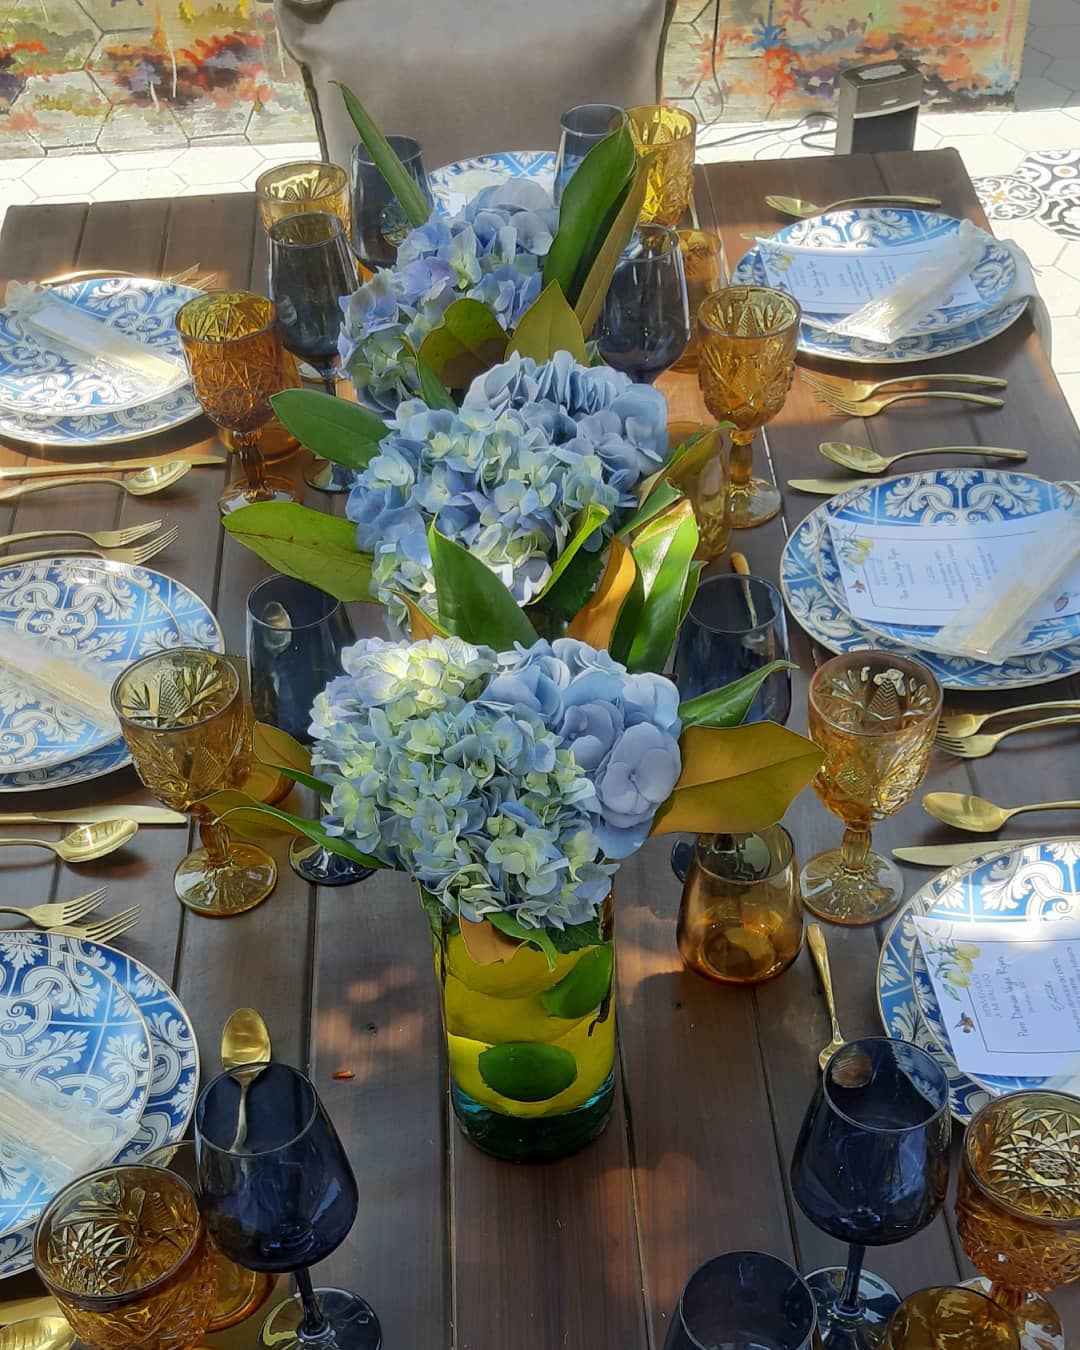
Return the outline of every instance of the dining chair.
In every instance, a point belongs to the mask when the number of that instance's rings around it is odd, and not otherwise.
[[[333,81],[341,81],[353,89],[384,132],[409,134],[419,140],[428,168],[499,150],[556,149],[562,112],[582,102],[605,102],[627,107],[659,100],[664,47],[676,0],[562,0],[438,0],[275,0],[278,26],[285,45],[301,66],[324,158],[347,167],[357,136]]]

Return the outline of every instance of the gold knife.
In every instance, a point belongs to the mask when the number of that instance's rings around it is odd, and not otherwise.
[[[1067,836],[1054,839],[994,840],[985,838],[980,842],[951,844],[934,846],[894,848],[891,852],[896,859],[918,865],[940,867],[961,864],[1018,844],[1037,844],[1069,841]]]
[[[224,466],[228,462],[224,456],[203,453],[187,455],[182,452],[140,459],[66,464],[27,465],[0,469],[0,480],[8,480],[52,476],[82,475],[91,472],[124,472],[156,467],[178,461],[188,462],[193,466]]]
[[[831,496],[857,488],[873,486],[883,480],[873,478],[869,478],[848,480],[824,479],[789,479],[786,486],[795,491],[819,495]]]
[[[188,817],[164,807],[148,805],[113,805],[31,813],[0,813],[0,824],[7,825],[42,823],[47,824],[93,824],[110,822],[118,820],[131,820],[141,825],[179,826],[188,823]]]

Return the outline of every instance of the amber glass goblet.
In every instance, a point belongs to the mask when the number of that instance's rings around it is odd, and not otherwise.
[[[752,834],[698,836],[685,879],[677,926],[677,944],[686,967],[720,983],[754,984],[778,976],[794,962],[801,948],[803,924],[794,847],[789,833],[778,825]]]
[[[267,476],[259,446],[260,431],[272,418],[271,396],[294,384],[271,300],[243,291],[206,292],[182,305],[175,318],[196,395],[204,411],[218,426],[233,433],[234,444],[247,480],[230,486],[218,500],[223,514],[255,502],[298,500],[292,484],[286,479]]]
[[[985,1295],[971,1288],[947,1287],[932,1287],[920,1291],[907,1298],[894,1313],[887,1328],[881,1350],[1020,1350],[1020,1342],[1015,1323],[1006,1311]]]
[[[234,1326],[252,1316],[267,1300],[273,1292],[275,1281],[271,1275],[243,1268],[226,1257],[208,1233],[207,1240],[213,1257],[215,1280],[215,1301],[207,1331],[211,1334]],[[192,1139],[165,1146],[146,1155],[142,1161],[148,1166],[167,1168],[181,1177],[198,1198],[200,1188],[195,1144]]]
[[[729,286],[707,296],[698,309],[699,334],[698,377],[706,406],[716,419],[733,424],[730,469],[731,527],[745,528],[760,524],[778,514],[781,494],[774,483],[752,476],[752,444],[755,433],[781,411],[793,378],[801,311],[796,301],[785,293],[761,286]]]
[[[112,704],[141,782],[165,805],[193,816],[198,821],[201,845],[182,860],[173,876],[176,895],[186,907],[210,917],[224,917],[251,909],[270,894],[276,882],[276,865],[270,855],[252,844],[233,840],[224,824],[215,819],[203,799],[220,788],[242,788],[251,767],[251,722],[236,668],[222,655],[200,649],[179,648],[153,654],[133,664],[119,676],[112,687]]]
[[[840,848],[815,855],[804,867],[801,878],[804,903],[813,913],[829,921],[849,925],[869,924],[889,915],[903,899],[903,875],[895,863],[871,851],[871,825],[895,814],[908,803],[926,774],[942,702],[942,690],[931,672],[917,661],[886,652],[860,650],[832,658],[816,671],[810,683],[808,731],[825,756],[814,781],[814,789],[829,810],[840,817],[846,827]]]
[[[674,227],[688,209],[692,195],[697,122],[690,113],[680,108],[661,105],[640,105],[627,110],[628,125],[638,156],[651,155],[643,204],[639,219],[643,223],[653,223]]]
[[[178,1175],[157,1167],[116,1165],[78,1178],[55,1196],[38,1223],[34,1243],[35,1268],[80,1339],[95,1350],[185,1350],[197,1344],[210,1323],[215,1298],[214,1261],[192,1189]]]
[[[964,1252],[986,1279],[974,1283],[1013,1315],[1023,1335],[1024,1347],[1038,1346],[1040,1350],[1064,1350],[1066,1344],[1059,1315],[1043,1294],[1052,1289],[1080,1279],[1080,1097],[1058,1092],[1042,1090],[1012,1093],[989,1102],[972,1120],[965,1131],[957,1195],[957,1226]]]
[[[341,219],[346,239],[351,238],[351,218],[348,176],[344,169],[331,163],[319,161],[298,161],[279,165],[264,172],[255,183],[260,218],[264,229],[268,234],[276,222],[294,214],[318,211],[330,213]]]
[[[722,243],[718,235],[698,229],[677,230],[682,254],[692,321],[692,332],[687,346],[671,368],[676,372],[697,372],[700,340],[696,317],[701,304],[708,296],[722,287],[724,279]]]

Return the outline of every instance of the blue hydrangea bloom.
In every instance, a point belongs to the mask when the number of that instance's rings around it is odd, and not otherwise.
[[[528,927],[560,928],[594,919],[609,890],[618,861],[638,848],[680,774],[678,696],[671,682],[653,675],[631,675],[606,653],[567,638],[499,654],[450,637],[408,644],[365,639],[343,653],[343,671],[317,699],[313,711],[313,770],[332,787],[326,829],[420,881],[450,912],[475,920],[501,910]]]

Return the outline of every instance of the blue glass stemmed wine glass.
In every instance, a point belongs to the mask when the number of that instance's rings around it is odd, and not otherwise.
[[[316,587],[277,573],[252,588],[247,600],[247,647],[253,709],[259,720],[281,729],[306,746],[310,744],[311,705],[333,677],[342,674],[341,653],[357,639],[342,602]],[[293,870],[312,885],[339,886],[360,882],[373,871],[304,838],[295,838],[290,846],[289,859]]]
[[[608,365],[629,375],[635,382],[651,383],[682,355],[692,332],[685,270],[678,235],[666,226],[640,225],[617,264],[594,333],[599,351]]]
[[[850,1246],[847,1267],[820,1270],[805,1277],[818,1303],[819,1333],[824,1350],[868,1350],[879,1345],[887,1322],[901,1301],[893,1289],[877,1276],[862,1270],[866,1247],[899,1243],[925,1228],[940,1211],[947,1192],[951,1130],[947,1076],[934,1059],[913,1044],[884,1038],[867,1038],[847,1043],[830,1058],[803,1123],[791,1165],[792,1192],[801,1209],[818,1228]]]
[[[330,1256],[348,1236],[358,1211],[358,1186],[342,1145],[310,1079],[294,1068],[278,1062],[223,1072],[202,1090],[195,1111],[196,1147],[201,1201],[210,1233],[228,1258],[244,1268],[274,1274],[293,1273],[300,1294],[278,1305],[264,1322],[258,1341],[263,1350],[379,1350],[382,1335],[376,1314],[360,1296],[340,1289],[313,1289],[308,1268]]]

